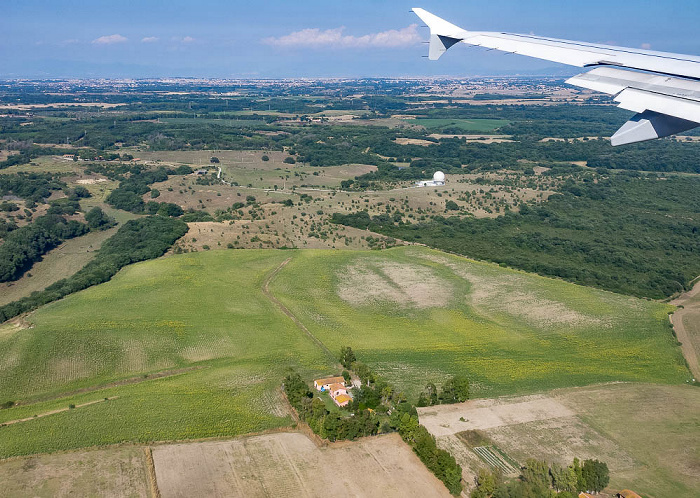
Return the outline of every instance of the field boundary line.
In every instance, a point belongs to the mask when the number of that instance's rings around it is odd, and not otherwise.
[[[152,498],[161,498],[161,494],[158,487],[156,473],[155,464],[150,446],[143,447],[144,448],[149,486],[150,493]]]
[[[8,421],[0,423],[0,426],[6,426],[29,421],[55,414],[92,405],[103,402],[111,401],[119,398],[119,396],[113,396],[76,405],[70,405],[69,407],[57,409],[46,412],[29,417],[18,419]]]
[[[292,259],[291,256],[285,260],[274,270],[270,273],[263,283],[262,290],[263,294],[271,301],[287,316],[330,358],[331,358],[333,363],[340,366],[336,357],[295,315],[280,301],[269,291],[269,285],[277,275]]]
[[[82,394],[89,393],[120,386],[134,384],[138,384],[143,382],[165,378],[183,374],[188,372],[205,368],[205,366],[194,366],[170,370],[166,370],[127,378],[96,386],[92,386],[50,396],[41,397],[27,401],[20,400],[15,403],[15,406],[30,406],[34,404],[66,398]]]

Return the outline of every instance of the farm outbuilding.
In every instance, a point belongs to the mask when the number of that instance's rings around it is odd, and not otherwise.
[[[339,407],[343,407],[347,405],[352,399],[353,398],[346,394],[341,394],[333,398],[334,401]]]

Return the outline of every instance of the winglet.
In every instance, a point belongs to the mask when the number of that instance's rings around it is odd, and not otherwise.
[[[615,133],[611,139],[611,145],[616,146],[623,145],[661,138],[683,132],[698,126],[698,123],[693,122],[672,116],[648,110],[636,115],[626,123]]]
[[[451,47],[464,39],[467,32],[463,29],[421,8],[413,8],[412,10],[430,29],[429,60],[437,60]]]

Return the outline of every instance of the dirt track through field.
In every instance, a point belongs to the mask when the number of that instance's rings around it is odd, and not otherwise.
[[[700,281],[698,281],[692,289],[671,302],[672,305],[679,306],[684,306],[673,313],[670,317],[677,338],[680,343],[683,354],[687,362],[692,375],[696,380],[700,380],[700,363],[698,360],[698,353],[700,337],[693,333],[688,324],[691,322],[695,324],[700,323]]]
[[[317,337],[313,335],[305,325],[283,304],[269,291],[269,285],[278,273],[290,262],[292,258],[288,258],[280,264],[265,280],[262,287],[263,294],[271,301],[287,316],[331,359],[333,363],[340,365],[336,357]]]
[[[59,413],[92,405],[99,403],[113,400],[118,398],[118,396],[114,396],[112,397],[106,398],[88,402],[82,404],[74,405],[74,408],[69,407],[58,409],[53,410],[30,417],[3,422],[1,425],[12,425],[18,423],[25,422],[33,420],[47,416]]]

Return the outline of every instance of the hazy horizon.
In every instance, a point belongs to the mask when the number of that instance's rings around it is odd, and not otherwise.
[[[696,35],[700,3],[688,0],[664,2],[638,1],[633,7],[596,0],[566,5],[550,0],[527,1],[497,0],[488,3],[433,1],[418,2],[357,0],[350,5],[312,0],[300,4],[271,0],[253,4],[212,0],[194,3],[183,0],[126,2],[117,8],[111,2],[99,1],[86,5],[74,0],[58,0],[48,3],[37,0],[10,0],[4,7],[0,27],[0,79],[123,78],[158,78],[171,77],[239,79],[445,77],[536,75],[572,75],[576,69],[514,55],[507,55],[464,46],[457,47],[436,63],[426,60],[428,31],[409,9],[419,5],[467,29],[507,31],[689,54],[700,54],[700,41]]]

